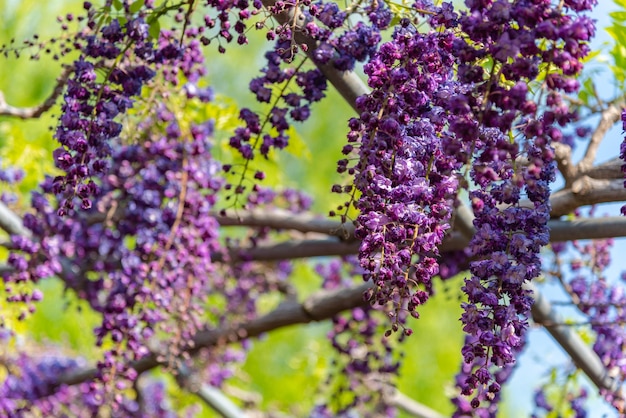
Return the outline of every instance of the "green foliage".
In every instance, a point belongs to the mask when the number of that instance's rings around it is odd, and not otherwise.
[[[609,67],[613,74],[617,83],[616,87],[619,91],[623,91],[626,81],[626,1],[622,0],[614,0],[616,4],[623,10],[612,12],[610,13],[612,25],[606,28],[607,33],[614,39],[610,52],[610,56],[613,62]]]
[[[436,410],[445,416],[451,414],[453,410],[449,395],[453,392],[454,377],[459,370],[461,362],[461,356],[460,352],[464,339],[459,320],[461,314],[460,301],[460,289],[464,276],[457,276],[443,284],[439,283],[436,295],[420,308],[420,318],[408,323],[415,333],[402,345],[405,351],[400,372],[398,387],[401,392]]]
[[[64,290],[62,282],[56,279],[44,281],[37,287],[44,292],[45,300],[37,305],[37,310],[28,321],[28,332],[37,341],[43,343],[51,341],[70,349],[82,357],[95,358],[93,350],[95,346],[95,335],[91,332],[86,332],[95,328],[101,321],[100,315],[94,312],[85,301],[79,299],[71,292]]]
[[[305,416],[312,407],[327,374],[330,358],[331,349],[325,336],[328,329],[328,324],[314,324],[303,327],[294,327],[277,330],[253,343],[253,348],[248,357],[243,369],[249,376],[249,384],[247,388],[261,395],[262,399],[261,407],[286,411],[295,416]]]

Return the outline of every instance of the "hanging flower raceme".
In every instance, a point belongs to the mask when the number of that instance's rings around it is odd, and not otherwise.
[[[531,294],[522,287],[524,283],[537,277],[541,271],[540,248],[548,243],[549,232],[547,226],[550,215],[549,186],[555,175],[554,153],[550,144],[564,140],[559,128],[575,118],[561,100],[559,91],[572,92],[579,86],[571,76],[578,74],[582,66],[579,61],[588,53],[586,42],[594,32],[590,19],[568,12],[586,10],[582,5],[566,3],[555,9],[549,1],[536,2],[520,1],[467,2],[469,9],[457,22],[468,37],[455,43],[459,81],[473,85],[473,89],[453,97],[450,110],[450,143],[471,144],[471,180],[478,187],[470,192],[476,231],[469,248],[473,260],[470,264],[471,278],[467,279],[463,288],[468,297],[461,320],[469,336],[463,349],[465,378],[458,380],[463,395],[475,394],[471,403],[478,415],[493,416],[496,410],[490,405],[498,399],[502,380],[493,376],[496,370],[514,365],[516,355],[522,348],[532,301]],[[530,95],[528,87],[540,75],[546,80],[539,88],[545,90],[545,101],[536,102]],[[490,55],[494,59],[486,66],[482,60]],[[522,204],[524,194],[531,203]],[[524,156],[527,163],[519,163]]]
[[[372,93],[358,99],[357,105],[361,111],[360,117],[350,120],[349,146],[343,151],[348,152],[358,146],[359,160],[354,167],[347,168],[347,160],[340,162],[340,171],[348,170],[355,174],[355,187],[362,193],[355,206],[361,211],[357,219],[356,236],[362,240],[359,256],[366,278],[374,282],[376,287],[369,299],[382,305],[393,303],[393,329],[402,326],[407,311],[417,317],[416,307],[425,302],[429,295],[431,278],[438,273],[437,255],[449,223],[457,187],[455,172],[461,163],[445,151],[440,138],[444,123],[440,116],[442,110],[432,98],[449,90],[452,74],[454,34],[446,31],[440,32],[420,33],[406,20],[395,31],[391,41],[383,44],[378,52],[365,67]]]
[[[77,203],[84,211],[92,207],[92,199],[99,193],[98,179],[108,171],[107,157],[111,154],[111,143],[117,139],[121,132],[120,116],[133,106],[133,98],[141,93],[142,86],[154,76],[155,72],[148,64],[154,60],[155,51],[149,39],[148,26],[140,17],[121,25],[117,19],[93,34],[83,35],[80,56],[73,64],[73,73],[69,80],[55,137],[61,146],[54,153],[55,165],[66,174],[53,179],[54,193],[62,197],[59,214],[64,215],[73,210]],[[130,58],[125,54],[133,54],[132,66],[122,69],[122,65]],[[104,72],[104,80],[97,75],[97,71]],[[115,64],[104,65],[108,61],[116,61]]]
[[[293,122],[303,122],[310,118],[311,105],[325,98],[328,81],[320,68],[306,69],[311,57],[319,65],[329,65],[342,71],[350,71],[354,69],[356,62],[363,62],[372,56],[381,40],[380,31],[387,28],[391,20],[389,8],[383,3],[358,6],[351,10],[351,14],[341,11],[336,3],[320,3],[302,3],[278,2],[268,9],[275,13],[289,13],[302,19],[295,22],[290,21],[268,32],[267,39],[275,41],[272,50],[265,53],[266,65],[262,70],[263,75],[252,80],[248,87],[259,103],[267,103],[271,106],[265,115],[250,108],[242,108],[239,116],[245,125],[236,129],[230,140],[230,145],[239,152],[245,160],[251,160],[260,155],[268,159],[271,151],[283,149],[289,144],[289,132]],[[249,163],[245,162],[241,172],[239,166],[228,170],[241,176],[235,188],[235,194],[244,193],[243,182]],[[308,45],[296,43],[303,36],[318,44],[314,52],[303,58],[299,52],[308,52]],[[361,20],[353,28],[346,25],[351,15],[367,15],[367,23]]]

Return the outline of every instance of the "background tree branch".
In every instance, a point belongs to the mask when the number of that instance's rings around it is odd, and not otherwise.
[[[4,116],[15,117],[21,119],[29,119],[38,118],[51,108],[53,107],[57,99],[63,92],[66,83],[74,68],[68,66],[63,69],[61,75],[56,79],[56,84],[53,90],[46,100],[41,104],[37,106],[25,108],[14,107],[8,104],[5,99],[4,95],[0,90],[0,116]]]

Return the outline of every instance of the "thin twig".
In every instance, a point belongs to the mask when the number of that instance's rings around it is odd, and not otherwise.
[[[12,106],[7,103],[2,92],[0,92],[0,116],[5,116],[14,117],[22,119],[28,119],[37,118],[54,106],[58,97],[61,95],[73,69],[71,66],[66,66],[60,76],[57,78],[55,87],[49,97],[41,104],[37,106],[25,108],[21,108]]]

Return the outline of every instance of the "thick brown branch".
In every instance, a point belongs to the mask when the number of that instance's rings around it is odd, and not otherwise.
[[[66,83],[72,71],[72,67],[66,67],[56,81],[56,84],[50,96],[41,104],[37,106],[26,108],[20,108],[9,105],[5,100],[4,95],[0,91],[0,116],[5,116],[16,117],[22,119],[28,119],[37,118],[50,109],[55,103],[57,99],[62,93]]]
[[[277,244],[256,247],[248,249],[235,249],[231,250],[231,259],[237,261],[237,260],[250,261],[275,261],[279,260],[316,257],[333,255],[338,256],[357,254],[359,248],[360,242],[344,242],[332,239],[317,239],[313,240],[299,240],[289,241]]]
[[[577,166],[573,164],[572,157],[572,150],[570,146],[565,144],[556,143],[554,144],[555,154],[555,159],[559,170],[563,177],[565,181],[565,186],[569,187],[576,177],[578,172]]]
[[[308,233],[321,233],[347,240],[352,239],[355,229],[353,224],[349,223],[343,224],[337,221],[326,218],[322,218],[309,213],[301,214],[297,214],[281,209],[275,209],[269,210],[265,209],[263,210],[241,211],[228,211],[224,214],[215,214],[216,220],[223,226],[240,226],[269,227],[275,229],[285,229]]]
[[[607,132],[611,129],[616,122],[620,120],[621,114],[621,108],[615,105],[611,105],[602,111],[599,123],[592,135],[584,156],[582,160],[577,164],[576,171],[581,174],[586,174],[592,167],[595,160],[598,148],[600,144],[605,137]]]
[[[604,366],[601,360],[597,355],[581,338],[571,327],[560,325],[556,325],[563,321],[559,315],[555,312],[550,304],[537,290],[533,285],[527,285],[526,288],[533,291],[535,302],[532,308],[532,316],[534,321],[544,326],[546,329],[563,348],[572,359],[576,366],[582,370],[599,389],[605,389],[612,393],[616,393],[618,397],[622,397],[618,382],[609,375],[608,371]]]
[[[349,242],[332,239],[304,239],[275,244],[271,244],[248,249],[233,249],[231,253],[231,259],[238,260],[271,261],[326,256],[340,256],[357,254],[360,243],[355,241]],[[550,242],[556,242],[587,239],[599,239],[615,237],[626,237],[626,217],[608,217],[602,218],[567,220],[552,220],[547,223],[550,229]],[[440,248],[441,253],[449,251],[462,250],[468,245],[471,235],[464,235],[459,232],[454,232],[446,237]],[[298,230],[306,231],[306,225],[298,225]]]
[[[592,178],[599,179],[624,179],[624,173],[622,173],[621,168],[623,161],[619,158],[615,158],[599,165],[593,167],[586,172],[586,175]]]
[[[569,221],[563,221],[557,220],[549,221],[548,225],[550,229],[550,242],[557,242],[586,239],[601,239],[619,237],[626,237],[626,217],[617,216],[615,217],[576,219]]]
[[[194,354],[202,349],[220,344],[238,341],[247,338],[256,337],[264,333],[280,328],[292,325],[302,324],[329,319],[343,311],[357,307],[365,304],[363,294],[371,285],[367,283],[350,288],[331,291],[322,291],[314,294],[302,303],[294,301],[287,301],[283,303],[275,310],[266,315],[247,323],[233,326],[228,328],[208,330],[198,333],[194,339],[194,349],[189,353]],[[97,376],[97,369],[92,368],[69,373],[59,377],[58,384],[74,385],[93,379]],[[160,365],[159,357],[155,352],[141,360],[133,362],[130,366],[140,373],[147,371]]]
[[[550,200],[552,207],[551,216],[556,217],[570,213],[575,209],[582,206],[591,205],[600,203],[615,202],[626,200],[626,191],[623,180],[617,180],[595,179],[587,176],[583,176],[575,181],[570,188],[561,190],[552,194]]]
[[[208,330],[200,333],[194,338],[194,348],[189,354],[194,354],[204,348],[258,336],[264,333],[287,326],[325,320],[330,318],[345,310],[364,305],[363,293],[372,285],[367,283],[352,288],[320,292],[313,295],[304,302],[285,302],[272,312],[262,317],[244,324],[223,329]],[[535,300],[532,310],[533,319],[540,324],[545,324],[546,328],[571,357],[575,363],[592,381],[597,387],[615,392],[619,389],[616,381],[611,378],[598,357],[580,338],[571,328],[558,325],[562,320],[553,310],[550,304],[532,285],[527,285],[528,289],[532,290]],[[58,379],[58,385],[73,385],[96,378],[97,370],[93,368],[65,374]],[[143,373],[160,365],[159,356],[153,353],[145,358],[129,365],[139,373]]]

